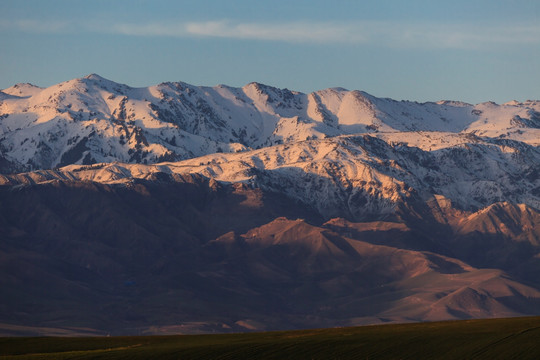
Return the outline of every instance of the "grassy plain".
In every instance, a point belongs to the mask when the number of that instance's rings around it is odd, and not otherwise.
[[[540,359],[540,317],[515,318],[403,324],[258,333],[207,335],[106,337],[38,337],[26,338],[22,337],[0,338],[0,359],[215,359]]]

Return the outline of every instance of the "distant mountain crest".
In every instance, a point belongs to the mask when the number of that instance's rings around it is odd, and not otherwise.
[[[199,87],[180,82],[165,83],[145,88],[134,88],[108,80],[96,74],[91,74],[81,78],[61,83],[45,89],[29,84],[19,84],[4,90],[0,100],[1,123],[0,134],[3,162],[2,171],[45,169],[64,165],[116,161],[135,163],[153,163],[163,161],[182,160],[216,152],[233,152],[277,144],[366,132],[425,131],[472,132],[478,136],[514,139],[535,145],[540,143],[537,123],[540,116],[540,103],[536,101],[498,105],[491,103],[480,104],[475,106],[459,102],[418,103],[377,98],[360,91],[332,88],[308,94],[277,88],[254,82],[239,89],[222,85],[211,87]]]

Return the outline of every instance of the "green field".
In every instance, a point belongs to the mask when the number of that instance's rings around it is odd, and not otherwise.
[[[108,337],[67,338],[63,337],[0,338],[0,359],[221,359],[540,359],[540,317],[404,324],[309,330],[238,334],[208,335]]]

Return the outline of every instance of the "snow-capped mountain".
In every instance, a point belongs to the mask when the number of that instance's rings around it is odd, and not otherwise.
[[[179,82],[162,84],[145,88],[134,88],[113,82],[93,74],[83,78],[71,80],[43,89],[30,84],[19,84],[0,92],[0,141],[2,172],[53,168],[73,164],[89,164],[100,162],[154,163],[164,161],[177,161],[218,152],[238,152],[272,145],[358,133],[382,133],[401,131],[432,131],[474,134],[483,137],[512,139],[538,146],[540,135],[540,101],[530,101],[523,103],[512,102],[502,105],[486,103],[475,106],[459,102],[419,103],[377,98],[363,92],[334,88],[307,94],[251,83],[239,89],[226,86],[202,87]]]
[[[455,102],[420,103],[377,98],[363,92],[334,88],[307,94],[251,83],[239,89],[225,86],[202,87],[181,83],[166,83],[146,88],[134,88],[91,75],[43,89],[30,84],[19,84],[0,92],[0,286],[6,295],[0,301],[0,332],[10,333],[14,325],[52,328],[81,327],[121,334],[279,329],[350,325],[397,321],[416,321],[540,314],[540,101],[470,104]]]
[[[343,216],[358,220],[393,214],[400,204],[408,202],[448,201],[455,207],[465,210],[479,209],[498,202],[522,203],[540,210],[540,148],[520,142],[506,139],[479,138],[473,135],[435,132],[392,132],[341,136],[319,140],[310,140],[230,154],[213,154],[178,162],[149,165],[136,164],[104,163],[87,166],[73,165],[55,170],[47,170],[11,175],[0,175],[0,184],[41,183],[53,180],[91,181],[105,183],[123,183],[138,179],[173,179],[177,175],[196,174],[226,183],[244,183],[273,192],[285,194],[314,208],[325,217]]]

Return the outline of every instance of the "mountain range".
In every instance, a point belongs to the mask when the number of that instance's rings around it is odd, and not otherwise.
[[[533,315],[540,312],[540,101],[470,104],[453,101],[422,103],[378,98],[361,91],[333,88],[306,94],[252,82],[240,89],[226,86],[204,87],[177,82],[136,89],[92,74],[43,89],[30,84],[18,84],[0,91],[0,281],[5,296],[0,301],[0,332],[7,334],[152,334],[267,330],[398,322]]]

